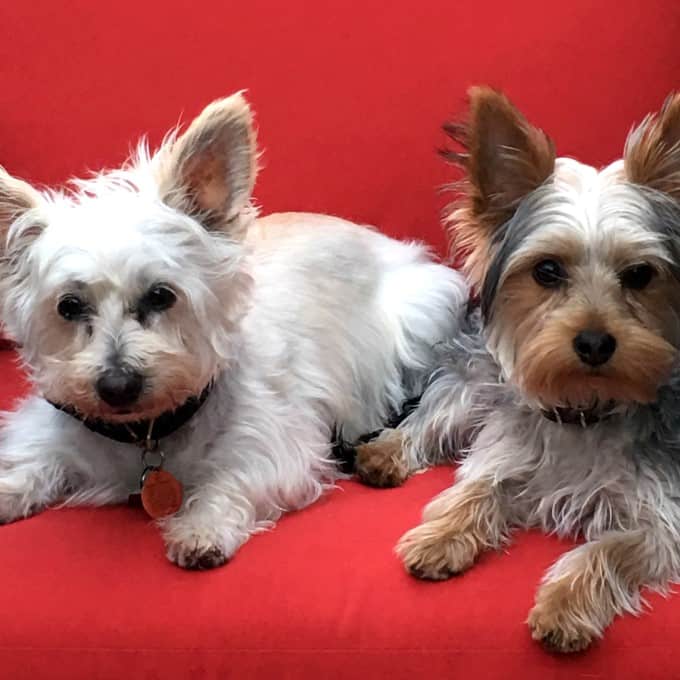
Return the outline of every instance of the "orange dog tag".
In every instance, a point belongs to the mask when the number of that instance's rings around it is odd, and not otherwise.
[[[176,513],[181,507],[183,493],[181,483],[170,473],[161,469],[149,470],[145,475],[141,491],[141,499],[142,505],[147,514],[154,519],[160,519]]]

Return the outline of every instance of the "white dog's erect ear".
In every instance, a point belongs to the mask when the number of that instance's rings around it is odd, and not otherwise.
[[[241,92],[209,104],[183,134],[162,150],[158,178],[161,195],[166,202],[189,213],[195,214],[206,227],[212,229],[229,229],[229,222],[233,221],[249,203],[255,180],[257,159],[255,135],[250,107]]]
[[[674,93],[667,98],[658,114],[649,114],[629,135],[625,143],[624,158],[625,177],[630,181],[668,194],[677,200],[680,200],[680,93]]]
[[[47,223],[39,211],[45,202],[43,196],[28,183],[13,177],[0,167],[0,315],[7,331],[17,338],[24,325],[16,316],[18,300],[24,299],[22,292],[17,292],[13,297],[13,303],[8,301],[9,291],[20,286],[27,276],[30,259],[26,257],[27,251],[44,230]]]
[[[9,229],[14,222],[29,211],[38,208],[42,204],[43,199],[39,192],[26,182],[12,176],[0,166],[0,254],[4,254],[8,245],[7,240]],[[21,237],[22,241],[30,239],[43,229],[41,225],[40,228],[33,229],[29,228],[23,230]]]

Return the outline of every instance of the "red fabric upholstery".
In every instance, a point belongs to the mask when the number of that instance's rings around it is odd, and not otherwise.
[[[147,131],[155,144],[181,114],[186,121],[211,99],[246,86],[258,114],[264,166],[256,193],[265,210],[300,209],[328,212],[375,224],[394,236],[425,239],[441,250],[443,241],[437,215],[446,199],[435,192],[450,174],[432,151],[442,142],[439,123],[461,109],[468,84],[487,82],[505,89],[528,114],[556,138],[559,152],[599,164],[619,156],[627,130],[678,84],[680,17],[677,0],[574,0],[562,3],[514,2],[323,2],[250,0],[242,3],[166,1],[162,4],[125,0],[110,2],[3,2],[1,14],[0,162],[11,172],[38,182],[57,182],[88,169],[120,162],[133,139]],[[274,531],[253,538],[227,567],[210,574],[185,573],[165,562],[158,532],[139,512],[124,508],[55,511],[0,529],[0,677],[14,680],[136,678],[470,678],[668,678],[680,676],[680,598],[650,597],[653,613],[617,620],[602,643],[584,656],[554,659],[531,642],[524,621],[541,573],[568,545],[540,535],[521,535],[505,555],[489,555],[466,576],[443,584],[420,583],[406,576],[391,550],[398,536],[417,521],[422,504],[451,481],[452,471],[440,469],[418,476],[398,490],[374,491],[349,482],[306,511],[286,517]],[[0,354],[0,399],[7,408],[24,387],[6,352]]]
[[[405,573],[391,551],[400,534],[417,522],[421,506],[450,483],[453,471],[442,467],[414,477],[402,489],[377,491],[349,481],[307,510],[286,516],[275,530],[252,538],[226,567],[210,573],[184,572],[165,561],[160,534],[140,509],[116,508],[55,510],[0,529],[0,678],[15,680],[242,678],[280,679],[323,678],[478,678],[503,679],[644,678],[648,680],[669,680],[679,674],[680,600],[650,596],[654,611],[638,620],[630,617],[616,621],[605,640],[584,656],[562,659],[551,657],[532,642],[524,622],[541,574],[570,545],[538,534],[520,535],[507,554],[486,555],[467,575],[445,583],[421,583]],[[0,407],[8,407],[24,383],[10,365],[11,353],[0,353],[0,369],[7,380],[1,396]]]
[[[187,121],[212,99],[245,87],[258,115],[264,167],[255,194],[267,212],[296,209],[326,212],[377,225],[396,236],[422,237],[437,245],[443,244],[438,216],[447,199],[436,192],[451,174],[433,152],[443,141],[439,124],[461,110],[468,85],[485,82],[505,89],[522,109],[556,138],[559,153],[602,164],[620,155],[627,130],[678,85],[680,11],[675,0],[608,0],[555,3],[532,0],[471,2],[365,0],[359,5],[341,0],[323,2],[255,0],[240,3],[205,0],[199,7],[186,0],[166,0],[160,5],[130,0],[99,4],[84,0],[3,2],[1,21],[6,39],[0,40],[2,83],[0,90],[0,164],[19,176],[48,183],[122,161],[133,141],[146,132],[154,144],[181,118]]]

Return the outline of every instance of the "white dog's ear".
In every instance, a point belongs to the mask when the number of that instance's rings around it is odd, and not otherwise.
[[[207,228],[228,230],[249,203],[255,180],[257,157],[255,135],[250,107],[241,92],[209,104],[183,134],[161,149],[158,170],[158,179],[161,195],[168,204],[196,216]]]
[[[680,201],[680,93],[675,93],[667,98],[658,114],[650,114],[629,135],[625,145],[624,156],[624,166],[626,175],[629,181],[666,193]]]
[[[30,258],[26,257],[26,253],[37,237],[44,231],[46,223],[41,211],[45,201],[42,195],[28,183],[12,177],[0,166],[0,315],[7,331],[17,337],[24,325],[21,321],[17,321],[17,300],[22,298],[21,291],[13,296],[14,302],[8,302],[8,291],[19,287],[26,278],[30,265]]]
[[[5,255],[8,248],[8,235],[10,228],[14,222],[23,216],[29,211],[38,209],[44,201],[40,193],[29,184],[12,176],[0,166],[0,254]],[[20,242],[12,244],[12,249],[31,240],[41,232],[43,228],[42,224],[27,225],[16,238]]]

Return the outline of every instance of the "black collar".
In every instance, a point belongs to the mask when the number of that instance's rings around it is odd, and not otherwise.
[[[177,431],[193,417],[205,402],[215,384],[211,381],[200,395],[191,397],[179,407],[172,411],[166,411],[154,419],[122,423],[105,421],[100,419],[88,419],[81,416],[73,406],[59,404],[46,400],[55,408],[75,418],[91,431],[120,443],[135,444],[143,442],[149,439],[157,441],[166,437]]]
[[[549,420],[560,424],[571,425],[578,425],[584,428],[598,423],[608,419],[614,414],[614,403],[609,403],[603,406],[597,406],[586,409],[580,409],[568,407],[556,407],[550,410],[546,409],[541,409],[542,415]]]

